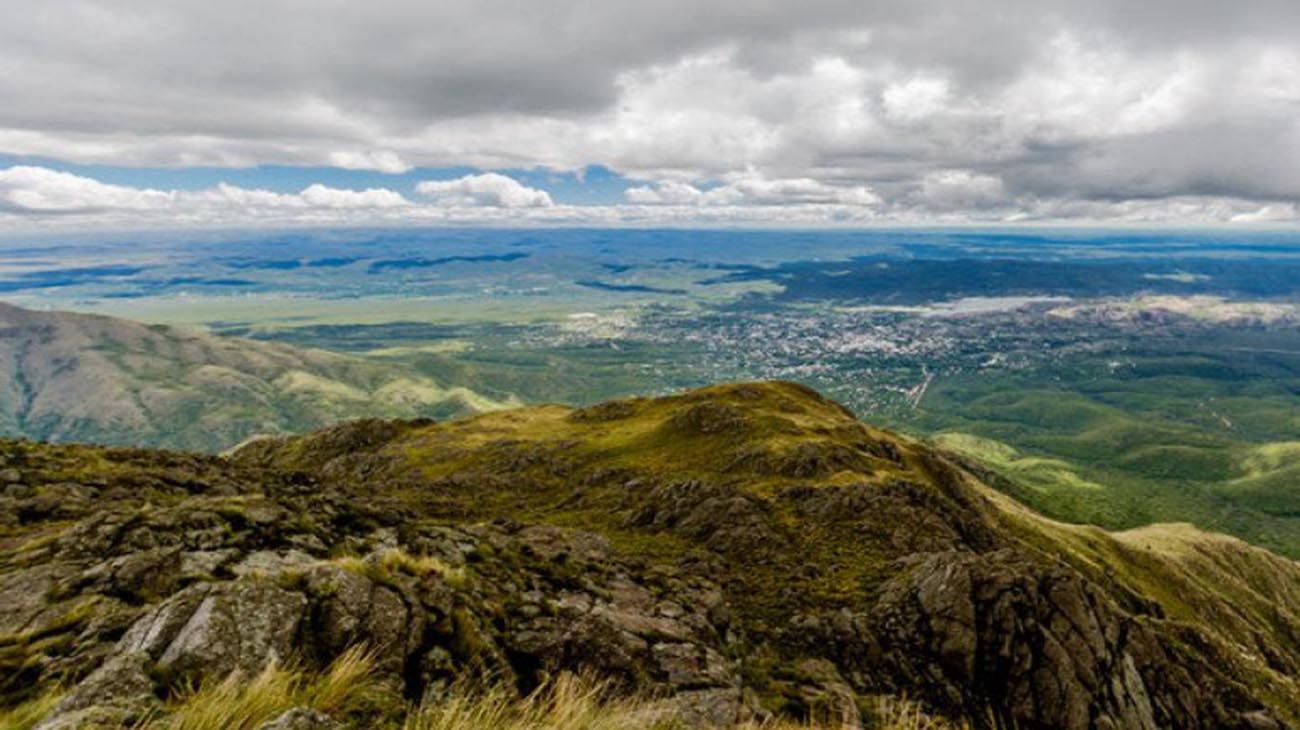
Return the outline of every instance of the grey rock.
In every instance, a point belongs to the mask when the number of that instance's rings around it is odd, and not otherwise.
[[[196,679],[205,676],[224,676],[237,670],[251,677],[271,662],[289,658],[307,602],[301,594],[284,590],[267,581],[248,579],[218,584],[199,584],[183,590],[139,619],[119,642],[116,653],[142,653],[155,659],[155,671],[170,677]]]
[[[741,689],[736,687],[678,692],[650,706],[647,719],[687,728],[732,728],[744,713]]]
[[[368,578],[332,565],[319,565],[304,575],[307,591],[316,598],[312,630],[315,640],[316,653],[323,658],[336,656],[352,646],[365,645],[377,659],[379,671],[400,672],[409,650],[423,632],[424,615],[409,609],[407,603],[394,587],[376,584]]]
[[[141,715],[132,710],[109,705],[99,705],[52,716],[35,726],[35,730],[118,730],[124,727],[134,727]]]
[[[146,653],[137,651],[120,654],[105,662],[68,693],[42,723],[37,726],[37,730],[92,727],[98,724],[106,726],[130,725],[133,719],[142,717],[158,705],[153,682],[148,673],[152,658]]]
[[[223,567],[239,555],[239,551],[235,549],[220,549],[218,550],[201,550],[184,552],[180,555],[181,559],[180,570],[182,577],[210,577],[214,575]]]
[[[305,568],[317,562],[316,558],[297,550],[279,551],[260,551],[251,553],[236,564],[230,567],[230,571],[237,576],[255,575],[272,575],[290,569]]]
[[[899,676],[914,677],[930,687],[930,701],[957,706],[966,703],[970,688],[982,686],[991,694],[1003,698],[1001,710],[1017,723],[1080,730],[1109,723],[1116,727],[1152,730],[1159,726],[1144,676],[1136,669],[1126,638],[1141,633],[1141,628],[1127,621],[1119,609],[1070,570],[1034,565],[1010,550],[984,554],[950,552],[919,556],[912,567],[886,586],[877,609],[888,662],[896,664]]]
[[[341,726],[328,715],[305,707],[297,707],[286,711],[277,717],[261,725],[259,730],[335,730]]]
[[[221,676],[237,670],[251,677],[270,663],[287,660],[292,652],[294,639],[308,602],[302,594],[283,590],[268,582],[253,580],[212,586],[157,660],[158,671],[174,676]]]

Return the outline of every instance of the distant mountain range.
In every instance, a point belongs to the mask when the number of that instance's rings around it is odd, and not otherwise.
[[[255,440],[223,456],[0,441],[0,727],[261,728],[636,728],[766,727],[769,720],[821,721],[780,727],[946,728],[939,720],[886,721],[876,714],[905,698],[971,728],[1225,728],[1277,730],[1300,723],[1300,564],[1236,540],[1183,525],[1156,525],[1120,533],[1048,521],[991,487],[979,468],[928,445],[860,423],[848,411],[801,385],[771,381],[718,386],[665,398],[620,400],[580,409],[552,405],[492,413],[449,422],[361,420],[302,436]],[[518,724],[446,720],[473,687],[496,683],[513,698],[570,672],[603,680],[611,691],[652,700],[639,720]]]
[[[342,419],[372,416],[405,417],[461,415],[517,404],[512,398],[495,399],[462,387],[448,387],[396,363],[378,362],[318,350],[213,335],[198,331],[143,324],[103,316],[27,310],[0,302],[0,434],[45,440],[157,446],[213,451],[227,448],[253,435],[307,431]]]

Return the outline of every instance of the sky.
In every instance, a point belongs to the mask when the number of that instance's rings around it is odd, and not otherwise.
[[[1293,0],[1021,0],[944,1],[786,0],[529,1],[165,0],[0,0],[0,228],[13,230],[312,225],[551,225],[856,227],[902,225],[1011,225],[1300,226],[1300,3]]]

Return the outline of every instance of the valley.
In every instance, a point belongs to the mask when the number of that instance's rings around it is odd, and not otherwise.
[[[347,415],[443,416],[518,402],[581,405],[637,394],[663,394],[722,381],[786,378],[813,386],[870,420],[946,447],[1007,474],[1019,499],[1055,518],[1121,529],[1177,520],[1224,532],[1300,557],[1300,515],[1295,511],[1294,446],[1300,439],[1300,245],[1279,233],[1235,237],[1077,233],[775,233],[570,230],[304,233],[251,241],[239,239],[86,244],[76,267],[49,269],[38,248],[8,253],[10,299],[28,306],[78,309],[202,329],[210,334],[344,354],[367,382],[421,383],[415,400],[358,398],[370,385],[313,390],[316,400],[353,395],[304,417],[253,422],[198,440],[160,440],[155,429],[112,441],[221,449],[253,433],[304,430]]]

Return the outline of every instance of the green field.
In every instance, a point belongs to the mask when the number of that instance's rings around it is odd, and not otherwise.
[[[1016,496],[1052,517],[1122,529],[1157,522],[1189,521],[1203,528],[1227,532],[1293,556],[1300,554],[1300,415],[1295,394],[1300,391],[1300,357],[1273,356],[1246,360],[1232,355],[1144,353],[1134,367],[1116,375],[1064,378],[1060,372],[954,378],[934,384],[920,412],[892,420],[895,427],[930,436],[941,446],[981,462],[1009,478]]]

